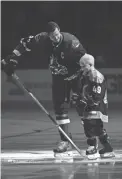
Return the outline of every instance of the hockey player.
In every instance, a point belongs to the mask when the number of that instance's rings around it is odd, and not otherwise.
[[[13,51],[12,54],[2,61],[2,63],[4,70],[7,74],[7,75],[11,75],[16,67],[16,66],[19,61],[21,55],[26,51],[31,51],[33,48],[38,46],[40,48],[44,47],[43,50],[44,48],[46,54],[48,53],[50,58],[49,62],[49,66],[52,74],[52,96],[56,118],[56,119],[58,123],[68,136],[70,136],[68,127],[70,122],[70,120],[68,116],[68,107],[70,99],[70,94],[71,88],[75,93],[76,89],[77,74],[79,73],[80,68],[79,61],[81,57],[87,56],[87,54],[85,50],[79,40],[73,35],[69,33],[64,32],[60,32],[60,29],[58,25],[54,22],[49,22],[47,25],[46,31],[38,34],[34,36],[30,36],[26,38],[22,38],[17,46]],[[71,147],[67,140],[63,135],[64,134],[60,133],[61,141],[58,145],[54,150],[56,152],[64,152],[70,149],[71,149]]]
[[[110,144],[108,135],[107,135],[106,131],[103,127],[103,122],[108,122],[108,118],[107,109],[108,108],[107,93],[106,81],[104,77],[94,66],[94,57],[91,55],[85,55],[80,59],[80,63],[82,74],[79,79],[79,87],[76,106],[80,116],[82,116],[82,121],[84,129],[85,134],[87,138],[88,149],[86,151],[86,155],[87,155],[89,159],[95,159],[99,157],[99,156],[104,157],[112,157],[114,156],[113,149]],[[97,138],[99,138],[99,140],[103,146],[103,149],[99,150],[99,154],[97,151],[98,146],[97,143]],[[83,107],[84,105],[84,108],[83,113],[80,113]]]

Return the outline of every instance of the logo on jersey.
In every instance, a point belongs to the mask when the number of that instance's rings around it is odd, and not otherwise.
[[[78,48],[80,44],[78,40],[73,40],[72,43],[73,48]]]
[[[64,59],[64,52],[61,52],[61,58]]]

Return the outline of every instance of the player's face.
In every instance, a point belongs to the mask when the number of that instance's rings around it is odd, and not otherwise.
[[[90,65],[83,62],[80,62],[81,70],[85,76],[85,74],[87,74],[90,69],[91,66]]]
[[[55,43],[59,43],[61,38],[61,34],[58,28],[56,28],[55,31],[50,33],[49,36],[49,37],[51,40],[52,41]]]

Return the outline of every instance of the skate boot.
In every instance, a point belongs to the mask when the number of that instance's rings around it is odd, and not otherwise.
[[[89,146],[86,151],[87,158],[90,160],[93,160],[99,158],[100,156],[97,150],[96,146]]]
[[[103,147],[100,151],[99,149],[99,153],[101,157],[102,158],[110,158],[115,157],[115,155],[113,151],[113,149],[110,143],[109,142],[109,138],[107,134],[100,136],[99,139],[101,143],[103,146]]]
[[[103,158],[110,158],[115,157],[115,155],[113,151],[113,149],[109,143],[107,144],[105,144],[103,148],[99,150],[100,157]]]
[[[62,141],[58,143],[57,148],[56,148],[52,150],[56,153],[61,153],[66,152],[72,150],[72,148],[71,144],[67,141]]]
[[[67,139],[61,132],[60,130],[59,132],[61,141],[59,142],[57,146],[53,151],[56,153],[61,153],[66,152],[72,149],[72,147],[68,140]],[[72,136],[70,132],[69,134],[68,128],[68,124],[61,124],[60,126],[70,139],[72,139]]]
[[[87,158],[90,160],[96,159],[100,157],[100,156],[97,150],[98,147],[97,138],[98,137],[94,136],[92,137],[87,139],[88,149],[87,147],[86,154]]]

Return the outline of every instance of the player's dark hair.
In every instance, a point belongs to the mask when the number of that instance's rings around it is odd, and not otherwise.
[[[57,27],[60,31],[60,29],[57,23],[56,23],[52,21],[50,22],[48,22],[46,30],[48,34],[49,33],[54,32]]]

